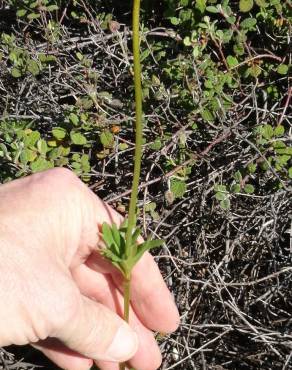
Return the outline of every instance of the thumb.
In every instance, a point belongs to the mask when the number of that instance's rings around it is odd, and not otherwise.
[[[129,325],[113,312],[101,304],[94,301],[84,296],[80,296],[81,298],[77,308],[73,316],[59,331],[56,336],[69,348],[89,358],[96,360],[122,362],[129,360],[136,352],[138,348],[138,341],[136,333],[131,329]]]

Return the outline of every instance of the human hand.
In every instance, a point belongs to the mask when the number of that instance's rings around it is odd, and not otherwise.
[[[177,328],[179,320],[178,312],[173,300],[151,255],[146,253],[133,270],[131,300],[130,327],[120,317],[123,305],[121,275],[108,262],[101,258],[97,250],[101,242],[98,230],[103,222],[120,224],[121,216],[103,202],[70,171],[63,169],[54,169],[18,180],[0,186],[0,346],[14,344],[23,345],[29,343],[40,350],[60,367],[75,370],[89,369],[94,361],[103,370],[118,370],[117,363],[130,359],[130,365],[140,370],[155,370],[161,363],[161,354],[151,331],[171,332]]]

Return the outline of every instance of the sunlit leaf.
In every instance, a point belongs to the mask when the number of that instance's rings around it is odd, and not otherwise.
[[[110,226],[105,222],[102,225],[102,235],[104,242],[108,245],[106,246],[111,247],[111,245],[115,243],[113,237]]]
[[[239,5],[240,11],[243,12],[248,12],[253,8],[254,2],[253,0],[240,0]]]

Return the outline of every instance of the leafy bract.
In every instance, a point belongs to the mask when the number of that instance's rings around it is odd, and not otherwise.
[[[128,256],[126,253],[126,243],[127,219],[121,224],[119,230],[115,224],[110,225],[106,223],[103,223],[102,228],[102,237],[106,247],[101,250],[101,254],[107,259],[117,268],[121,271],[124,276],[128,276],[134,266],[138,262],[145,252],[149,250],[160,246],[163,244],[163,240],[148,240],[138,245],[138,239],[141,234],[141,229],[137,227],[134,230],[132,234],[130,252]]]

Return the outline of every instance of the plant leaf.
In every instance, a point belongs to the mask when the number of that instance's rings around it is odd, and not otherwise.
[[[253,194],[255,190],[254,186],[251,184],[246,184],[244,188],[245,193],[249,194]]]
[[[71,131],[70,133],[70,137],[72,141],[73,144],[78,145],[83,145],[87,144],[87,140],[85,136],[82,134],[78,132]]]
[[[162,240],[156,239],[158,240],[148,240],[140,245],[138,247],[136,255],[134,256],[132,265],[134,266],[140,259],[146,251],[160,246],[163,245],[164,241]]]
[[[226,199],[228,195],[225,193],[221,192],[217,192],[215,195],[216,199],[220,201],[224,200]]]
[[[69,116],[69,120],[74,126],[78,126],[79,122],[79,118],[75,113],[71,112]]]
[[[287,74],[289,69],[288,65],[284,64],[282,64],[278,66],[277,71],[278,73],[282,75],[286,75]]]
[[[136,228],[133,233],[132,236],[132,244],[135,244],[138,238],[141,233],[141,229],[140,228]]]
[[[102,236],[104,241],[107,245],[108,249],[109,248],[114,244],[115,244],[110,226],[105,222],[102,225]]]
[[[52,129],[52,134],[57,140],[61,140],[65,138],[66,134],[66,130],[65,129],[60,127],[57,127]]]
[[[164,240],[160,239],[156,239],[154,240],[148,240],[145,242],[141,244],[139,250],[142,247],[146,249],[144,250],[148,250],[162,246],[164,244]]]
[[[119,230],[117,228],[116,224],[112,224],[111,229],[112,236],[115,244],[119,247],[120,247],[121,243],[121,236]]]
[[[22,74],[20,70],[18,68],[14,67],[13,69],[12,67],[11,73],[13,77],[17,78],[22,76]]]
[[[112,262],[120,263],[123,260],[120,257],[115,254],[110,250],[105,248],[105,250],[104,248],[101,252],[101,254],[104,256]]]
[[[128,218],[125,218],[120,226],[120,231],[126,231],[126,230],[128,226]]]
[[[39,66],[38,66],[37,62],[33,60],[29,60],[28,62],[27,69],[33,76],[37,76],[40,72]]]
[[[239,5],[240,11],[243,12],[248,12],[252,9],[254,4],[253,0],[240,0]]]
[[[111,149],[114,145],[114,138],[113,134],[109,131],[108,130],[103,132],[100,135],[100,140],[102,144],[105,148]]]
[[[173,194],[175,198],[182,198],[184,195],[187,189],[187,185],[186,185],[185,181],[175,178],[171,178],[170,183],[170,190]]]
[[[230,208],[230,200],[227,198],[223,200],[221,202],[220,200],[220,205],[222,209],[227,210],[231,209]]]

